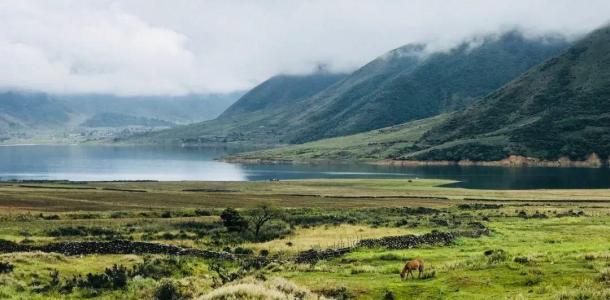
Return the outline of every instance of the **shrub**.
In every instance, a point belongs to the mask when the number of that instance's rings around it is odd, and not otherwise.
[[[530,217],[535,218],[540,218],[542,219],[547,218],[549,217],[545,214],[538,211],[537,211]]]
[[[196,216],[210,216],[213,214],[208,210],[198,209],[197,208],[194,212]]]
[[[45,220],[59,220],[60,218],[60,216],[58,215],[43,215],[41,212],[40,217],[41,218]]]
[[[221,213],[220,217],[222,220],[223,224],[229,232],[241,232],[245,230],[248,226],[248,222],[240,215],[238,211],[232,208],[227,208]]]
[[[149,256],[144,256],[143,261],[135,265],[134,266],[130,273],[131,276],[139,276],[152,278],[157,280],[162,278],[171,276],[175,274],[186,275],[191,274],[191,268],[187,264],[185,259],[180,257],[170,256],[166,258],[153,258]]]
[[[508,255],[505,250],[499,249],[494,249],[496,250],[491,250],[491,252],[486,251],[486,253],[485,253],[488,258],[488,262],[489,264],[493,264],[503,262],[507,260],[508,259]]]
[[[522,264],[525,264],[529,262],[529,259],[526,257],[515,257],[514,260],[514,262]]]
[[[253,250],[248,248],[236,247],[233,251],[234,254],[243,255],[250,255],[254,253],[254,251]]]
[[[531,274],[531,273],[526,276],[525,285],[528,286],[533,286],[538,284],[542,281],[542,277],[540,273],[535,273]]]
[[[610,283],[610,268],[605,268],[600,271],[599,279],[601,282]]]
[[[89,273],[83,278],[82,276],[74,276],[69,280],[68,280],[60,287],[59,291],[63,293],[69,293],[76,287],[87,289],[99,290],[106,289],[122,289],[126,288],[129,278],[127,270],[124,266],[115,264],[110,268],[106,268],[104,272],[99,274]],[[56,272],[51,275],[51,282],[53,286],[59,286],[59,274]]]
[[[382,299],[385,300],[395,300],[396,298],[393,293],[392,291],[386,290],[384,293],[384,295]]]
[[[257,237],[256,235],[252,237],[254,241],[259,242],[263,242],[272,240],[280,238],[289,235],[292,231],[288,223],[283,221],[279,220],[270,223],[263,227]]]
[[[401,219],[395,222],[394,226],[397,227],[399,227],[404,226],[409,224],[408,219],[404,218],[402,219]]]
[[[588,254],[584,256],[584,259],[587,260],[592,261],[590,260],[595,260],[596,258],[596,256],[591,254]]]
[[[345,287],[337,287],[339,288],[335,288],[325,289],[321,290],[320,293],[327,297],[329,297],[333,299],[342,300],[346,300],[355,299],[355,296],[351,294],[351,292]]]
[[[8,262],[0,262],[0,274],[5,273],[9,273],[13,271],[14,267],[15,266]]]
[[[449,224],[447,220],[441,219],[434,219],[430,221],[432,221],[432,223],[433,223],[440,226],[449,226]]]
[[[180,287],[173,280],[165,279],[158,284],[155,290],[154,295],[155,299],[160,300],[177,300],[186,298]]]

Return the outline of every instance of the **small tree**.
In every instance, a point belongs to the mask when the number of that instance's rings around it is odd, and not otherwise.
[[[264,225],[270,221],[280,216],[280,211],[276,208],[268,204],[264,203],[251,210],[248,219],[251,225],[251,229],[253,233],[256,240],[258,241],[260,237],[261,231]]]
[[[220,217],[223,221],[223,225],[226,227],[229,232],[239,232],[245,230],[248,226],[248,222],[240,215],[238,211],[232,208],[227,208],[221,213]]]

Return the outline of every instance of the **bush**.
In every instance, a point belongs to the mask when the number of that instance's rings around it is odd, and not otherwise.
[[[386,290],[384,293],[383,300],[395,300],[396,298],[393,293],[392,291]]]
[[[522,264],[525,264],[529,262],[529,259],[526,257],[515,257],[514,260],[514,262]]]
[[[85,278],[80,277],[74,277],[65,284],[61,289],[63,292],[70,292],[74,287],[94,289],[96,290],[105,289],[121,289],[127,287],[128,275],[127,270],[124,266],[115,264],[110,268],[105,269],[104,273],[98,274],[88,273]]]
[[[488,262],[489,264],[493,264],[503,262],[507,260],[508,259],[508,255],[505,250],[500,249],[496,249],[494,250],[488,250],[484,253],[488,258]]]
[[[588,254],[584,256],[584,259],[587,260],[592,261],[590,260],[595,260],[596,258],[596,256],[591,254]]]
[[[157,279],[157,280],[177,274],[182,275],[190,275],[192,271],[190,267],[187,264],[184,258],[172,256],[165,258],[153,258],[149,256],[144,256],[143,261],[135,265],[130,273],[131,276],[139,276]]]
[[[184,294],[179,287],[173,280],[163,279],[156,288],[154,294],[155,299],[160,300],[177,300],[186,298]]]
[[[227,208],[221,213],[220,217],[222,220],[223,224],[229,232],[243,232],[248,226],[248,222],[240,215],[238,211],[232,208]]]
[[[8,262],[0,262],[0,274],[5,273],[9,273],[13,271],[14,267],[15,266]]]
[[[250,239],[257,242],[263,242],[272,240],[280,238],[289,235],[292,231],[288,223],[279,220],[268,224],[260,231],[258,237],[254,236]],[[248,239],[250,236],[243,236]]]
[[[40,217],[41,218],[45,220],[59,220],[60,218],[60,216],[58,215],[43,215],[41,212]]]
[[[605,268],[600,271],[599,280],[602,282],[606,283],[610,283],[610,268]]]
[[[253,250],[248,248],[236,247],[233,251],[234,254],[241,255],[250,255],[254,253],[254,251]]]
[[[196,209],[194,212],[196,216],[210,216],[213,214],[210,211],[201,209]]]
[[[320,293],[327,297],[329,297],[333,299],[342,300],[346,300],[355,299],[355,296],[351,294],[351,292],[345,287],[338,287],[340,288],[327,289],[321,290]]]

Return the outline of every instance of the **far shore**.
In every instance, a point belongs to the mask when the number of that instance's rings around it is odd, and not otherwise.
[[[470,160],[450,161],[446,160],[440,161],[404,160],[393,160],[389,159],[371,160],[348,160],[316,159],[305,159],[301,160],[287,159],[253,158],[230,157],[219,160],[229,163],[252,164],[332,164],[361,163],[375,165],[381,165],[407,167],[424,166],[478,166],[501,167],[545,167],[568,168],[600,168],[608,166],[608,161],[602,161],[597,155],[593,154],[583,161],[574,161],[567,158],[563,158],[553,161],[542,160],[534,158],[512,155],[503,160],[489,161],[474,161]]]

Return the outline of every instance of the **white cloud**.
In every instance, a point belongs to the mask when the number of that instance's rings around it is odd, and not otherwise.
[[[290,1],[269,0],[253,1],[168,1],[134,0],[128,1],[4,0],[0,5],[0,88],[30,89],[58,93],[75,93],[92,92],[124,95],[147,94],[179,94],[195,92],[220,92],[248,88],[277,73],[306,73],[325,63],[333,71],[350,71],[393,48],[412,42],[424,42],[436,49],[445,49],[473,35],[496,32],[517,26],[533,36],[549,32],[578,36],[607,22],[610,2],[606,0],[575,1],[559,0],[520,1],[516,0],[485,1],[481,0],[373,1],[334,0]]]

